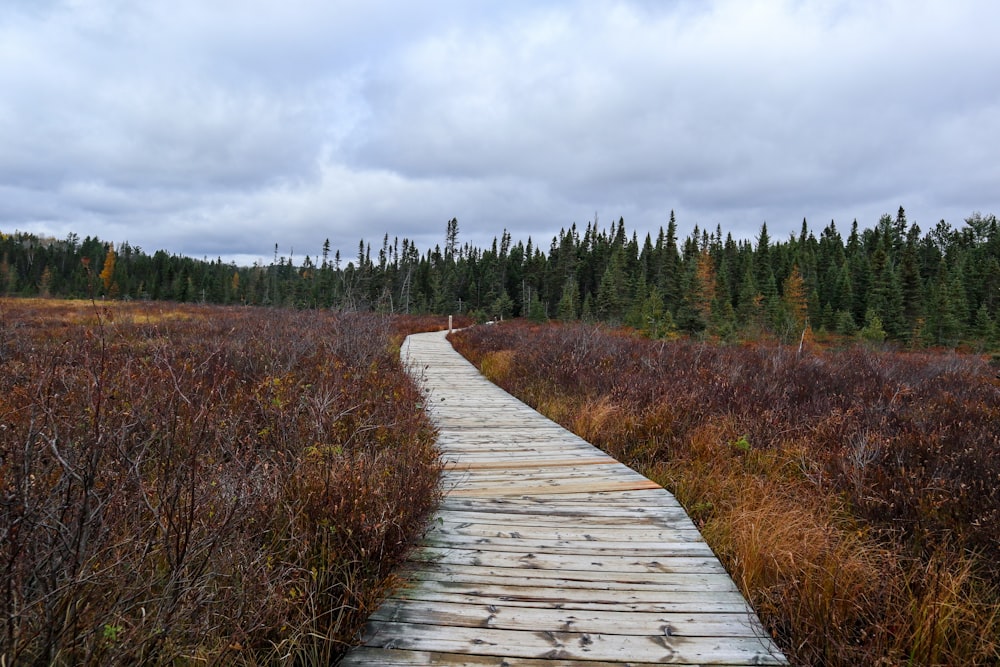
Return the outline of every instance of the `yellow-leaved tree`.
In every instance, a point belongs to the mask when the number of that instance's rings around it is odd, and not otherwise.
[[[114,280],[114,275],[116,264],[116,255],[113,246],[109,246],[104,262],[102,270],[99,276],[102,281],[105,294],[112,297],[116,296],[118,291],[118,287]]]

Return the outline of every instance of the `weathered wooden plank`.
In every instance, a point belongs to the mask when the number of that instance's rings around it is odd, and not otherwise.
[[[681,613],[614,611],[556,610],[556,614],[546,609],[487,604],[466,604],[449,602],[413,600],[392,600],[371,616],[371,620],[406,623],[471,627],[486,627],[504,630],[537,630],[540,623],[549,623],[555,618],[557,627],[566,631],[615,634],[630,634],[637,630],[653,635],[664,634],[671,636],[710,637],[758,637],[761,631],[745,613],[685,614]]]
[[[488,470],[544,469],[560,467],[593,466],[608,465],[608,458],[591,458],[579,457],[575,459],[569,458],[538,458],[519,456],[516,460],[512,460],[508,457],[503,458],[479,459],[471,457],[463,457],[461,461],[457,461],[447,464],[445,469],[449,471],[456,471],[471,470],[475,471]]]
[[[502,504],[510,506],[530,506],[541,507],[556,502],[560,506],[575,506],[601,508],[607,506],[618,506],[638,510],[666,503],[679,507],[672,494],[657,485],[646,489],[612,493],[604,492],[578,492],[571,494],[560,494],[557,498],[545,496],[527,496],[491,501],[487,504]],[[441,506],[448,506],[452,504],[446,499]],[[478,505],[480,501],[465,501]],[[454,501],[459,503],[464,501]]]
[[[567,493],[572,493],[589,490],[595,492],[620,491],[644,489],[657,487],[654,482],[632,481],[596,481],[566,482],[562,483],[556,482],[544,485],[519,484],[500,487],[489,485],[480,485],[468,484],[445,489],[445,493],[450,496],[470,496],[485,497],[518,496],[527,494],[552,493],[557,489]]]
[[[550,440],[546,442],[526,442],[518,444],[513,444],[485,446],[481,445],[474,449],[463,446],[438,446],[442,456],[463,461],[466,456],[472,460],[481,459],[502,461],[507,460],[514,461],[523,456],[541,458],[548,457],[552,458],[575,457],[582,458],[587,457],[600,458],[597,452],[568,443],[568,448],[559,447],[559,443]],[[500,432],[493,438],[503,438],[504,434]]]
[[[448,501],[460,501],[464,498],[443,498],[441,507],[433,520],[436,524],[438,515],[447,522],[451,516],[456,520],[481,520],[485,522],[507,521],[543,525],[551,523],[562,525],[569,523],[583,525],[654,525],[668,527],[676,523],[682,526],[694,525],[680,507],[625,508],[621,507],[595,507],[589,512],[586,506],[550,506],[547,511],[535,506],[509,506],[492,502],[507,499],[502,497],[479,499],[484,503],[480,509],[473,509],[467,506],[452,504]]]
[[[433,518],[433,525],[443,525],[447,526],[469,524],[494,525],[512,530],[523,527],[539,530],[563,530],[569,527],[578,532],[628,530],[651,531],[660,530],[697,530],[687,516],[680,514],[672,516],[621,516],[607,515],[588,516],[563,514],[552,516],[529,513],[504,513],[440,512]]]
[[[655,486],[648,486],[641,489],[630,489],[610,491],[567,491],[560,493],[549,492],[503,497],[493,497],[485,496],[472,502],[482,503],[484,507],[498,507],[508,502],[510,507],[522,507],[537,511],[555,511],[566,508],[580,510],[591,508],[593,512],[599,513],[607,509],[624,509],[634,511],[645,509],[651,511],[659,507],[680,507],[672,496],[660,495],[637,500],[622,496],[647,492],[663,492],[662,488]],[[450,502],[460,502],[461,498],[446,498],[442,502],[442,506],[451,506]],[[636,503],[643,503],[645,507],[636,507]]]
[[[603,463],[610,463],[609,459],[601,459],[592,452],[583,450],[573,451],[562,450],[557,448],[530,446],[525,445],[515,448],[494,449],[489,451],[478,451],[456,448],[447,448],[439,447],[441,459],[451,466],[466,464],[471,467],[478,463],[501,466],[505,464],[526,466],[535,463],[543,464],[552,461],[571,463],[575,461],[599,460]]]
[[[513,568],[524,572],[526,576],[533,575],[536,571],[563,570],[574,572],[585,570],[623,574],[634,573],[706,573],[725,574],[725,570],[714,555],[664,557],[663,553],[641,558],[638,554],[596,556],[575,553],[561,554],[511,552],[495,550],[465,549],[449,546],[444,548],[424,547],[416,550],[410,558],[416,563],[434,563]]]
[[[625,659],[659,664],[725,664],[743,660],[747,664],[766,665],[784,664],[756,638],[730,637],[723,641],[717,638],[671,636],[666,634],[652,635],[623,635],[552,630],[522,631],[372,621],[366,629],[365,645],[387,648],[481,654],[499,654],[517,657],[589,661],[596,660],[608,661]]]
[[[550,525],[539,526],[513,521],[504,523],[463,521],[459,522],[442,520],[436,522],[427,534],[451,535],[450,534],[518,539],[569,540],[637,542],[701,541],[701,534],[692,526],[662,528],[633,525],[606,526]]]
[[[578,667],[583,664],[589,667],[655,667],[663,663],[626,662],[586,661],[575,660],[545,659],[540,660],[497,655],[476,655],[427,651],[400,650],[362,647],[349,655],[339,664],[343,667],[355,667],[359,665],[377,665],[381,667],[442,666],[487,667]],[[676,667],[699,667],[694,665],[683,666],[678,663]]]
[[[543,440],[513,442],[505,439],[507,435],[503,430],[492,434],[493,444],[467,441],[461,444],[439,443],[438,448],[445,455],[453,455],[473,458],[491,458],[501,460],[505,459],[514,460],[520,456],[583,457],[601,458],[600,452],[591,448],[565,441],[557,436],[547,438]],[[503,444],[497,444],[497,438],[503,438]]]
[[[720,577],[718,571],[682,572],[621,572],[600,568],[574,570],[564,567],[557,570],[519,567],[500,567],[488,565],[474,565],[462,563],[423,562],[418,569],[413,570],[412,580],[416,582],[424,580],[470,581],[531,586],[605,589],[610,590],[641,589],[655,589],[661,586],[668,590],[735,590],[732,582],[726,577]]]
[[[577,457],[612,458],[583,441],[573,442],[558,434],[530,438],[517,436],[507,430],[496,430],[479,439],[471,436],[453,440],[438,441],[438,448],[444,452],[459,452],[464,457],[474,458],[481,457],[493,457],[500,458],[515,452],[526,456],[537,455],[547,455],[573,458]]]
[[[467,492],[477,489],[483,489],[488,496],[490,491],[516,488],[524,492],[554,494],[562,492],[570,492],[581,489],[608,490],[647,488],[653,483],[636,476],[619,474],[607,474],[596,477],[589,477],[578,474],[554,474],[550,477],[512,474],[484,477],[469,473],[458,475],[446,474],[442,476],[442,487],[458,489]]]
[[[583,479],[596,477],[625,478],[634,479],[643,478],[640,474],[612,460],[607,460],[585,465],[568,463],[544,466],[514,466],[494,465],[489,467],[464,469],[455,464],[446,469],[446,474],[458,477],[471,476],[478,480],[503,482],[512,479],[527,479],[572,478]]]
[[[459,431],[445,430],[445,436],[438,439],[438,447],[473,453],[503,452],[508,450],[535,449],[545,451],[567,451],[578,454],[601,455],[601,450],[561,429],[539,429],[528,432],[520,429],[494,422],[478,431],[469,429]]]
[[[698,594],[676,594],[669,600],[661,602],[641,601],[619,601],[592,595],[586,599],[545,599],[529,596],[494,595],[456,592],[445,592],[415,588],[395,595],[392,599],[407,600],[418,600],[467,604],[490,604],[551,610],[554,615],[566,610],[597,611],[626,611],[650,613],[725,614],[733,613],[748,615],[752,614],[745,601],[734,597],[727,600],[706,599]]]
[[[500,523],[504,525],[547,526],[563,527],[570,523],[577,528],[593,527],[600,528],[627,526],[689,529],[695,526],[680,508],[665,509],[659,512],[638,513],[634,512],[609,510],[596,510],[588,514],[585,509],[565,510],[543,513],[536,511],[507,512],[500,508],[490,511],[476,511],[442,510],[435,513],[433,523],[463,523],[467,522],[488,523]]]
[[[680,591],[706,592],[738,590],[730,580],[715,573],[693,574],[666,574],[648,575],[646,580],[605,572],[559,571],[557,576],[529,576],[534,573],[546,573],[540,570],[529,570],[527,576],[524,570],[509,569],[505,572],[489,568],[472,566],[442,566],[416,573],[413,578],[416,585],[425,580],[450,584],[466,584],[472,586],[501,586],[525,588],[556,588],[564,590],[584,590],[593,592],[616,591],[639,591],[669,593]]]
[[[424,579],[394,593],[393,597],[401,599],[421,599],[427,593],[470,595],[501,599],[551,603],[572,602],[598,602],[622,605],[636,603],[666,604],[671,603],[712,601],[722,604],[742,605],[742,609],[747,609],[746,602],[735,586],[725,590],[706,590],[689,587],[670,587],[664,586],[659,589],[601,589],[594,587],[585,589],[519,585],[507,583],[500,584],[471,581],[433,580]]]
[[[671,495],[660,495],[654,498],[628,499],[610,497],[593,494],[594,498],[588,502],[578,501],[574,494],[560,494],[558,498],[526,496],[520,497],[470,499],[456,498],[443,498],[438,508],[445,511],[458,510],[467,511],[557,515],[561,513],[567,515],[590,515],[627,517],[632,516],[657,516],[666,513],[675,513],[684,510]],[[620,496],[629,492],[619,492]]]
[[[474,470],[449,470],[442,475],[443,484],[455,483],[463,485],[469,484],[497,486],[511,484],[531,484],[545,488],[548,484],[563,483],[580,483],[600,481],[633,482],[651,484],[649,480],[626,468],[603,465],[592,467],[593,473],[586,467],[565,466],[542,469],[498,469],[478,471]]]
[[[700,555],[709,556],[713,555],[708,546],[702,541],[685,540],[679,539],[668,542],[631,542],[575,540],[551,540],[479,537],[452,534],[445,536],[437,536],[432,533],[424,537],[423,544],[428,546],[447,547],[458,547],[529,553],[566,553],[600,555],[639,555],[660,554],[665,556],[676,555]]]

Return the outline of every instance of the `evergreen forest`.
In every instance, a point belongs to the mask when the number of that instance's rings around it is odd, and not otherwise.
[[[584,320],[631,326],[649,337],[662,338],[685,334],[728,341],[769,336],[793,344],[816,332],[913,346],[971,346],[980,350],[1000,347],[1000,228],[995,215],[973,214],[957,227],[943,220],[927,231],[908,221],[902,206],[895,216],[885,215],[871,228],[860,228],[856,221],[843,233],[832,221],[816,234],[803,219],[800,233],[784,239],[771,238],[765,222],[753,243],[696,226],[690,235],[680,240],[674,213],[656,235],[630,232],[621,218],[605,229],[595,219],[581,231],[576,224],[560,231],[547,249],[531,240],[514,242],[507,230],[486,249],[459,243],[458,219],[447,221],[443,245],[423,252],[407,239],[383,237],[380,248],[361,240],[355,257],[345,258],[326,241],[320,253],[297,262],[276,252],[271,264],[248,267],[156,251],[151,255],[135,246],[71,234],[63,240],[19,232],[0,234],[0,295],[159,300],[421,314],[467,314],[479,319],[526,317],[533,320]]]

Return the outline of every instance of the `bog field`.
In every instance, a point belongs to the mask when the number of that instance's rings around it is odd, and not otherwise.
[[[0,665],[195,664],[331,664],[354,639],[438,502],[441,467],[420,392],[400,364],[398,348],[404,334],[438,327],[441,322],[369,314],[156,303],[2,299],[0,317]],[[518,321],[457,331],[452,342],[493,381],[676,494],[794,665],[991,665],[1000,663],[1000,401],[999,368],[977,355],[895,351],[855,345],[837,349],[760,344],[718,345],[686,340],[651,340],[589,323],[539,325]]]
[[[435,502],[439,469],[433,444],[435,433],[420,408],[420,394],[401,368],[390,320],[378,316],[146,303],[103,305],[83,301],[1,300],[0,315],[0,664],[328,664],[352,637],[393,575],[392,570]]]
[[[826,350],[760,344],[716,345],[692,341],[653,341],[593,325],[538,325],[507,323],[455,332],[452,342],[491,379],[542,412],[675,493],[794,665],[996,665],[1000,659],[1000,383],[996,368],[979,356],[891,351],[860,346]]]

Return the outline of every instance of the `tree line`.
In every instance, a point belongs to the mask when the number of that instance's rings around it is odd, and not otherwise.
[[[297,262],[276,252],[271,264],[243,267],[220,260],[195,259],[158,250],[151,255],[125,242],[117,245],[91,237],[46,238],[24,233],[0,234],[0,292],[7,295],[143,299],[408,313],[469,314],[480,319],[526,317],[536,320],[589,320],[628,325],[654,338],[685,334],[731,340],[770,336],[792,343],[815,331],[905,344],[955,346],[966,342],[993,349],[1000,345],[1000,230],[995,216],[974,213],[958,228],[943,220],[925,232],[907,220],[902,206],[894,217],[884,214],[873,227],[861,229],[855,220],[845,237],[832,221],[816,236],[804,219],[799,234],[772,240],[765,222],[753,242],[697,227],[681,240],[673,212],[665,228],[641,238],[620,219],[604,229],[596,218],[581,231],[575,224],[559,231],[546,250],[531,240],[514,242],[507,230],[486,249],[459,243],[458,219],[447,221],[444,243],[422,253],[411,240],[384,237],[380,248],[361,240],[356,257],[347,260],[326,241],[317,256]]]

